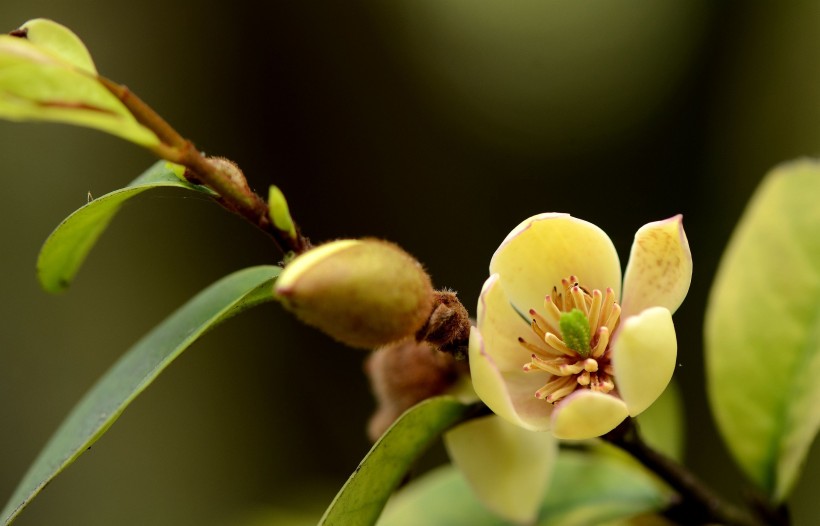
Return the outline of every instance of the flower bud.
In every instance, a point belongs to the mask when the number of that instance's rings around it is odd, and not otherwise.
[[[269,188],[268,204],[269,208],[269,217],[276,228],[282,232],[286,232],[290,239],[296,239],[297,236],[296,227],[290,214],[287,201],[281,190],[276,185],[271,185]]]
[[[410,407],[428,398],[446,393],[452,390],[460,380],[468,374],[468,367],[466,361],[458,361],[450,354],[438,351],[427,342],[408,339],[378,349],[370,354],[365,363],[364,370],[370,382],[372,392],[377,402],[377,408],[368,423],[367,433],[373,443]]]
[[[295,258],[285,269],[276,282],[274,290],[282,304],[304,322],[318,328],[335,339],[353,347],[373,349],[415,334],[425,323],[429,317],[434,296],[430,278],[418,261],[394,244],[374,239],[334,241],[315,248]]]

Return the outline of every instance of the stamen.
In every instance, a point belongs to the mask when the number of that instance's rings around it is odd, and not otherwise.
[[[555,377],[550,379],[546,384],[535,392],[535,397],[540,399],[545,398],[549,399],[553,394],[557,390],[564,388],[568,385],[572,385],[574,390],[575,380],[571,377]]]
[[[561,311],[557,305],[553,303],[553,297],[549,296],[546,296],[544,301],[545,315],[545,319],[552,329],[551,332],[558,333],[560,328],[560,323]]]
[[[577,381],[575,381],[573,377],[565,377],[565,382],[561,385],[554,389],[551,394],[546,397],[546,401],[550,403],[555,403],[570,394],[576,389],[577,385]]]
[[[584,370],[584,361],[578,361],[572,364],[563,364],[558,367],[560,376],[575,375],[579,373]]]
[[[571,275],[552,288],[551,294],[545,297],[543,311],[529,310],[531,330],[544,343],[531,343],[519,337],[519,343],[531,353],[531,361],[523,365],[523,370],[548,373],[548,382],[535,392],[536,398],[543,399],[550,403],[556,403],[577,389],[584,388],[597,392],[608,393],[616,389],[610,355],[609,346],[612,335],[620,323],[621,309],[613,289],[608,287],[604,292],[598,289],[590,290],[581,286],[576,275]]]
[[[583,367],[585,371],[590,373],[597,372],[599,367],[598,363],[595,359],[589,358],[583,361]]]
[[[542,340],[545,338],[546,333],[544,329],[540,326],[539,325],[537,319],[533,318],[531,321],[531,328],[536,335]]]
[[[616,303],[614,303],[605,324],[608,329],[610,333],[613,333],[619,321],[621,311],[621,307]]]
[[[563,289],[562,295],[565,301],[563,310],[567,311],[571,309],[571,305],[568,309],[566,301],[567,302],[571,293],[571,288],[578,285],[578,278],[574,275],[572,275],[568,278],[562,278],[561,282]]]
[[[572,356],[573,357],[577,356],[577,353],[571,349],[559,338],[555,334],[551,333],[547,333],[545,337],[545,343],[550,347],[555,350],[568,356]]]
[[[530,309],[529,313],[531,316],[538,324],[543,330],[544,333],[549,332],[557,332],[559,328],[558,324],[551,321],[534,309]],[[550,296],[545,297],[545,306],[546,308],[546,303]],[[548,315],[551,314],[548,308]],[[559,314],[559,320],[560,318],[560,312]]]
[[[588,317],[589,317],[590,329],[591,334],[595,334],[597,332],[602,303],[603,301],[603,296],[600,290],[594,289],[592,293],[592,304],[591,304]]]
[[[583,312],[584,316],[588,316],[588,308],[585,299],[584,294],[579,286],[576,284],[571,290],[572,297],[574,301],[576,307]]]
[[[606,349],[609,342],[609,330],[607,326],[603,326],[598,330],[598,335],[597,342],[591,353],[591,358],[600,358],[604,353]]]
[[[555,351],[555,350],[545,346],[544,347],[536,345],[527,341],[524,338],[520,337],[518,339],[519,344],[532,353],[543,355],[545,354],[553,356],[563,356],[563,354]]]
[[[557,287],[554,286],[552,292],[551,296],[554,303],[559,312],[564,310],[563,295],[558,292]]]
[[[599,374],[591,374],[591,382],[589,388],[593,391],[607,393],[613,390],[615,386],[614,383],[609,375],[605,374],[597,373]]]
[[[603,299],[601,313],[599,317],[599,325],[603,325],[607,319],[612,308],[615,302],[614,290],[607,287],[605,295]]]
[[[596,391],[600,389],[600,379],[598,373],[594,373],[590,375],[590,383],[589,388],[594,391]]]
[[[552,360],[543,360],[534,354],[531,356],[532,360],[530,363],[524,365],[524,371],[528,372],[536,370],[539,370],[547,372],[555,376],[567,376],[562,371],[566,364],[562,359],[558,359],[558,361]]]
[[[607,393],[613,390],[615,387],[614,383],[610,376],[606,375],[599,375],[599,388],[600,392]]]

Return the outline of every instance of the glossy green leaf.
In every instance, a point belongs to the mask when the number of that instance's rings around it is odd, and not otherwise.
[[[149,148],[160,144],[160,140],[153,131],[139,123],[122,102],[98,80],[93,62],[79,39],[66,28],[50,21],[36,20],[30,22],[31,38],[6,35],[0,35],[0,118],[18,121],[29,120],[60,122],[95,128]]]
[[[706,358],[709,399],[722,435],[734,457],[750,478],[776,502],[782,502],[795,484],[802,464],[820,425],[820,317],[820,163],[813,160],[801,160],[780,166],[768,175],[756,192],[735,231],[721,262],[710,296],[706,317]]]
[[[597,526],[605,522],[625,519],[649,512],[660,510],[670,503],[671,493],[660,485],[652,476],[619,453],[607,448],[595,448],[588,450],[562,450],[558,455],[552,481],[546,494],[536,524],[540,526]],[[510,524],[487,511],[472,493],[462,475],[454,468],[448,466],[438,469],[413,482],[391,501],[377,525],[382,526],[447,526],[459,524],[474,526],[502,526]]]
[[[125,202],[129,199],[147,190],[170,187],[184,189],[208,195],[215,195],[205,187],[188,183],[182,177],[185,168],[160,160],[126,187],[92,200],[69,216],[56,228],[43,245],[37,263],[38,276],[43,289],[53,293],[62,291],[68,287],[96,241]]]
[[[133,400],[154,381],[168,365],[210,328],[248,308],[272,300],[272,284],[281,269],[273,266],[261,266],[241,270],[222,279],[201,292],[141,339],[107,371],[75,407],[48,442],[26,474],[0,516],[3,526],[8,525],[49,482],[99,439]]]
[[[443,396],[428,399],[418,404],[404,413],[374,445],[336,496],[320,521],[319,526],[345,526],[349,525],[366,526],[375,524],[385,504],[412,464],[444,431],[462,420],[475,410],[473,406],[463,404],[453,397]]]

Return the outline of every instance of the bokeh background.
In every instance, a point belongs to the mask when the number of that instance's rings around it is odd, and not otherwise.
[[[362,235],[390,238],[424,261],[437,286],[453,287],[467,306],[474,306],[492,253],[511,227],[536,212],[563,210],[601,225],[613,238],[625,262],[634,231],[646,222],[682,213],[696,263],[692,290],[676,317],[680,344],[678,376],[686,402],[688,463],[711,484],[739,498],[745,483],[718,439],[705,399],[701,328],[709,286],[723,247],[757,181],[776,163],[820,151],[820,4],[815,2],[587,1],[398,0],[391,2],[206,2],[155,0],[1,0],[0,25],[7,31],[36,16],[50,17],[71,27],[85,40],[103,74],[128,85],[206,152],[227,156],[240,164],[258,191],[277,183],[288,196],[294,216],[315,241]],[[301,325],[273,304],[232,320],[184,354],[77,463],[55,480],[19,519],[18,525],[237,525],[266,510],[318,516],[369,447],[363,428],[374,405],[361,372],[362,356]],[[39,246],[60,220],[87,200],[124,185],[154,161],[146,151],[101,133],[67,126],[0,122],[0,240],[0,500],[5,500],[48,437],[80,396],[133,342],[193,294],[225,274],[252,264],[276,263],[281,256],[263,235],[212,204],[171,194],[139,199],[127,206],[98,245],[69,293],[53,298],[37,288],[34,267]],[[814,490],[820,482],[820,456],[815,450],[791,503],[797,524],[816,524],[820,517]]]

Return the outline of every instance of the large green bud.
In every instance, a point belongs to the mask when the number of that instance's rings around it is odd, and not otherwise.
[[[299,256],[289,263],[276,282],[274,290],[281,303],[304,322],[318,328],[335,339],[353,347],[372,349],[415,335],[425,324],[432,310],[434,293],[429,276],[418,261],[394,244],[373,239],[335,241],[314,248]]]

